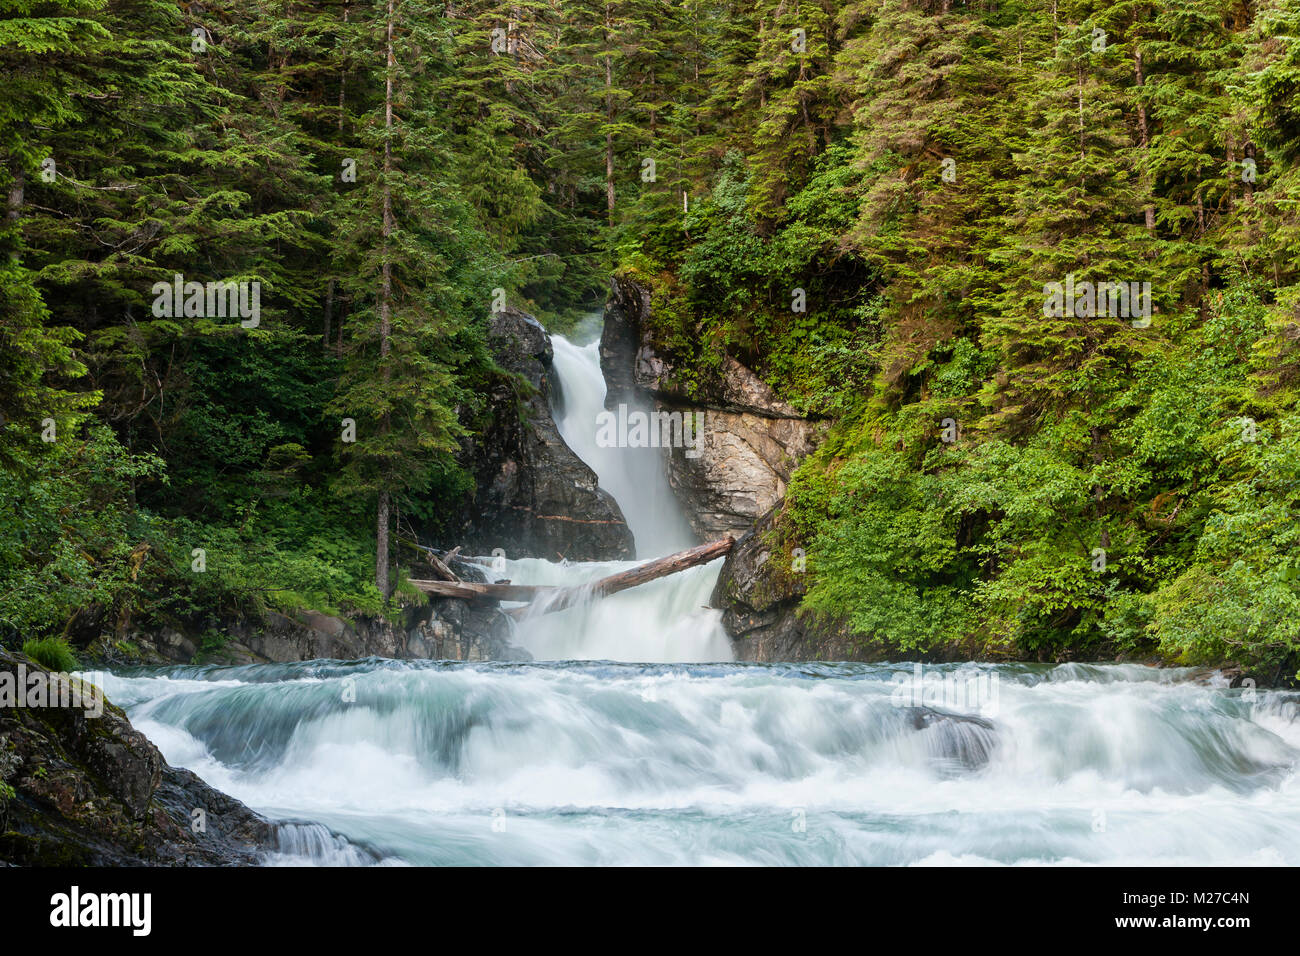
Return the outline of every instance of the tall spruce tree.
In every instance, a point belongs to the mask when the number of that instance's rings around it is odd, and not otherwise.
[[[469,309],[487,310],[483,238],[453,176],[438,90],[452,66],[446,21],[437,5],[421,0],[379,0],[370,6],[352,8],[351,39],[355,49],[372,49],[381,65],[367,110],[357,118],[356,184],[346,188],[336,240],[347,269],[346,289],[353,303],[343,377],[331,410],[356,423],[355,442],[346,435],[340,446],[345,468],[342,489],[372,493],[376,502],[375,586],[386,599],[390,592],[390,535],[394,509],[405,495],[427,483],[431,456],[451,451],[460,428],[454,409],[458,400],[456,335],[469,319]]]

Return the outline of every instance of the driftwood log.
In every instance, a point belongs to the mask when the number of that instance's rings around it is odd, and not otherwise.
[[[566,589],[552,586],[541,586],[506,584],[493,584],[462,581],[426,580],[411,579],[409,583],[424,592],[439,597],[448,597],[480,602],[513,601],[532,601],[539,597]]]
[[[451,570],[449,566],[451,555],[448,555],[448,561],[445,562],[430,551],[425,553],[425,561],[430,565],[441,580],[452,582],[459,582],[460,580]]]
[[[604,597],[714,560],[727,554],[734,546],[734,538],[727,537],[621,571],[583,586],[565,588],[550,586],[475,583],[452,580],[410,580],[413,586],[434,596],[458,598],[478,602],[512,601],[533,603],[545,598],[544,611],[556,611],[595,597]],[[516,614],[529,610],[521,607],[510,612]]]

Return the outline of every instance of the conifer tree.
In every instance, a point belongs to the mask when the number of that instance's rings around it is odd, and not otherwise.
[[[452,174],[455,168],[448,155],[436,91],[451,67],[446,23],[436,6],[424,0],[380,0],[369,7],[353,9],[353,42],[375,50],[381,67],[369,109],[358,118],[357,183],[347,193],[336,239],[348,268],[346,286],[355,306],[350,317],[345,372],[331,410],[355,423],[355,442],[345,432],[340,446],[346,467],[342,489],[372,493],[376,502],[376,587],[385,598],[390,594],[390,535],[394,506],[429,480],[430,456],[451,451],[460,428],[454,410],[459,397],[453,370],[459,358],[454,338],[469,319],[469,309],[488,310],[482,240]]]

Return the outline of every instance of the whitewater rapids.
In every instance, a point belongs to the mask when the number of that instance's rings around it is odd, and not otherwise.
[[[1240,691],[1188,682],[1186,673],[1127,665],[981,665],[980,672],[998,680],[995,713],[972,721],[946,719],[944,708],[913,708],[897,698],[908,665],[820,664],[786,665],[473,664],[369,660],[188,668],[109,676],[107,691],[167,757],[275,819],[322,823],[383,861],[416,864],[1267,864],[1300,864],[1300,698],[1290,693]],[[358,855],[321,839],[299,851],[319,862],[358,862]]]

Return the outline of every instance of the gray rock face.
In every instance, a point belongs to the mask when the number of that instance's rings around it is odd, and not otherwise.
[[[204,635],[165,627],[155,630],[138,629],[126,635],[126,642],[138,649],[139,655],[124,654],[114,634],[95,642],[90,649],[91,658],[108,667],[147,663],[280,663],[318,659],[353,660],[372,656],[396,659],[502,660],[529,660],[531,655],[513,644],[513,624],[496,606],[480,606],[448,598],[406,607],[401,621],[361,617],[347,618],[306,610],[290,614],[270,611],[260,620],[227,620],[216,629],[228,639],[217,647],[201,647]],[[483,582],[488,578],[480,566],[457,558],[450,561],[451,570],[464,581]],[[410,568],[412,578],[436,578],[434,568],[418,560]]]
[[[739,539],[725,560],[710,603],[723,609],[723,624],[732,641],[738,659],[751,661],[806,660],[805,641],[806,629],[795,614],[805,590],[802,578],[793,568],[793,563],[768,543],[773,531],[773,512],[768,512],[749,532]]]
[[[512,644],[512,626],[509,618],[494,606],[479,607],[457,599],[434,599],[427,605],[409,608],[404,623],[396,624],[377,619],[347,619],[306,611],[293,616],[269,611],[263,621],[231,621],[222,629],[230,641],[198,655],[196,641],[170,628],[157,633],[135,632],[129,638],[147,661],[187,664],[196,662],[241,664],[267,662],[281,663],[317,659],[353,660],[372,656],[396,659],[497,660],[530,660],[526,651]],[[140,663],[109,652],[98,655],[107,664]],[[468,565],[456,565],[463,580],[476,580]]]
[[[511,643],[512,627],[509,619],[497,607],[478,607],[457,599],[445,598],[432,601],[433,613],[407,632],[406,657],[464,661],[505,660],[531,660],[532,655]]]
[[[564,443],[550,412],[552,351],[548,335],[535,318],[518,310],[509,309],[493,316],[490,328],[490,345],[498,365],[526,381],[527,388],[504,378],[495,386],[490,401],[494,417],[490,427],[462,453],[476,479],[476,491],[467,526],[458,542],[467,553],[488,554],[500,547],[509,558],[535,557],[581,561],[631,558],[634,552],[632,535],[615,500],[598,487],[596,474]]]
[[[686,506],[686,516],[696,534],[703,540],[713,540],[729,533],[742,533],[784,498],[789,479],[800,460],[814,449],[810,424],[803,419],[766,417],[762,415],[709,408],[705,410],[702,454],[689,458],[682,449],[670,449],[669,462],[670,483]],[[679,408],[665,401],[663,405],[670,412]]]
[[[606,408],[649,398],[658,412],[704,412],[703,441],[698,456],[678,447],[666,450],[669,479],[698,538],[708,541],[729,534],[741,535],[784,497],[789,479],[801,459],[813,450],[820,435],[819,427],[782,400],[748,368],[729,356],[723,358],[722,374],[700,386],[692,399],[676,378],[673,357],[658,350],[653,340],[650,292],[635,281],[619,275],[613,282],[601,344],[601,364],[607,385]]]

